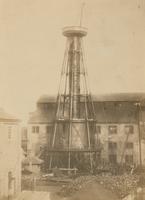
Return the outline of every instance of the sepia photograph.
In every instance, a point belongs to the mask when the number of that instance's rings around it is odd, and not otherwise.
[[[0,137],[0,200],[145,200],[145,0],[23,0],[0,0]]]

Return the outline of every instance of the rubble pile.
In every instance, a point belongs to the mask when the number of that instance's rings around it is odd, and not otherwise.
[[[88,184],[96,180],[96,177],[94,176],[81,176],[73,180],[72,181],[71,183],[67,185],[63,185],[60,191],[59,190],[59,195],[64,196],[64,197],[67,196],[71,196],[74,192],[78,191],[84,187]]]
[[[60,191],[59,190],[59,195],[64,196],[70,196],[77,191],[78,191],[89,184],[94,182],[94,183],[96,182],[100,184],[105,188],[112,191],[112,192],[117,194],[120,197],[124,197],[130,193],[130,191],[134,190],[137,186],[139,180],[139,176],[135,175],[119,175],[115,176],[109,175],[98,175],[94,176],[81,176],[73,180],[70,184],[66,185],[63,185]]]
[[[124,197],[130,193],[130,192],[136,188],[137,188],[137,187],[139,180],[139,176],[135,175],[129,175],[125,174],[127,175],[120,175],[114,176],[108,175],[100,176],[96,176],[96,181],[100,184],[104,186],[105,188],[110,190],[114,193],[115,193],[120,197]]]

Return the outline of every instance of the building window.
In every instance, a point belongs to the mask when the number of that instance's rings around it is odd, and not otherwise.
[[[109,134],[117,134],[117,126],[109,126],[108,128]]]
[[[45,103],[43,105],[44,110],[48,110],[48,105],[49,104]]]
[[[115,154],[110,154],[109,157],[109,162],[113,164],[116,164],[117,162],[117,155]]]
[[[22,130],[22,140],[27,140],[28,139],[28,135],[27,130],[28,129],[24,128]]]
[[[43,148],[43,147],[41,145],[39,148],[41,152]]]
[[[32,129],[32,133],[39,133],[39,126],[33,126]]]
[[[26,141],[28,137],[27,131],[23,133],[23,137]]]
[[[12,127],[10,125],[8,128],[8,139],[11,139],[12,137]]]
[[[108,145],[108,149],[111,150],[116,150],[117,148],[117,143],[115,142],[109,142]]]
[[[101,133],[101,126],[96,126],[96,133],[99,134]]]
[[[126,125],[128,126],[125,126],[125,133],[129,134],[133,134],[134,132],[134,126],[130,125]]]
[[[133,155],[126,155],[125,158],[125,163],[129,164],[133,164]]]
[[[14,179],[12,172],[10,172],[12,171],[8,172],[8,188],[9,190],[12,189],[12,183]]]
[[[46,133],[52,133],[52,126],[46,126]]]
[[[133,149],[133,143],[131,142],[127,142],[126,144],[126,148],[129,149]]]

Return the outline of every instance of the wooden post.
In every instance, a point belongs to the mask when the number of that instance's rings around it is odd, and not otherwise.
[[[142,167],[142,150],[141,139],[141,135],[140,122],[140,111],[141,111],[140,107],[140,103],[137,103],[137,107],[138,119],[138,132],[139,146],[139,159],[141,169]]]

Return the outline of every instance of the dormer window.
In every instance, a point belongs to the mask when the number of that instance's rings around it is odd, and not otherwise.
[[[126,125],[125,128],[125,133],[128,134],[133,134],[134,133],[134,129],[133,125]]]
[[[114,126],[109,126],[108,128],[109,134],[117,134],[117,126],[113,125]]]
[[[32,126],[32,133],[39,133],[39,126]]]

